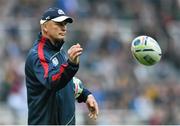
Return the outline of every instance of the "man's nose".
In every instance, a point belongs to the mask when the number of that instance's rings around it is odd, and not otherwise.
[[[66,29],[67,29],[65,25],[64,25],[60,28],[64,31],[66,31]]]

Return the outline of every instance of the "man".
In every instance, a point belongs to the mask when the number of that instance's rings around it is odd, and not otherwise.
[[[64,12],[60,9],[56,8],[50,8],[46,11],[45,11],[40,21],[41,27],[41,31],[38,38],[33,45],[28,54],[26,61],[25,68],[26,82],[28,102],[28,124],[33,125],[37,124],[41,124],[48,125],[48,124],[55,125],[57,124],[62,125],[75,125],[75,98],[80,102],[85,102],[90,112],[89,114],[90,118],[96,119],[99,112],[97,103],[91,92],[84,88],[80,80],[74,77],[79,67],[79,57],[82,53],[83,50],[80,44],[76,44],[71,47],[68,51],[68,57],[66,57],[65,53],[62,47],[66,33],[66,24],[73,22],[72,18],[66,16]]]

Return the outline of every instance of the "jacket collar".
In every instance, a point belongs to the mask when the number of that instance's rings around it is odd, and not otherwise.
[[[63,39],[61,42],[56,42],[56,44],[55,45],[51,43],[49,39],[44,37],[44,35],[43,37],[41,32],[39,32],[38,38],[39,40],[43,38],[44,40],[45,38],[45,45],[46,47],[51,49],[54,50],[60,50],[62,47],[64,43]]]

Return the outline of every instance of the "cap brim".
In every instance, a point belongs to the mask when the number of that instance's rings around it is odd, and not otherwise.
[[[55,22],[61,22],[66,21],[68,23],[72,23],[73,21],[73,19],[67,16],[62,16],[52,19],[51,20]]]
[[[41,25],[45,23],[47,20],[42,20],[41,18],[40,23]]]

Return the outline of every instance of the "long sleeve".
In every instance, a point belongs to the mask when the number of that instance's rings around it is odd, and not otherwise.
[[[92,94],[88,89],[87,90],[81,80],[76,77],[73,77],[73,81],[74,89],[75,97],[79,103],[84,102],[86,102],[88,95]]]
[[[41,83],[42,84],[49,89],[50,89],[54,88],[58,90],[64,87],[72,78],[76,73],[78,71],[79,65],[77,65],[72,63],[68,60],[66,63],[60,64],[60,66],[59,68],[55,67],[54,66],[52,62],[46,58],[40,59],[37,54],[35,54],[31,56],[30,63],[33,67],[32,66],[33,75],[34,73],[36,77]]]

